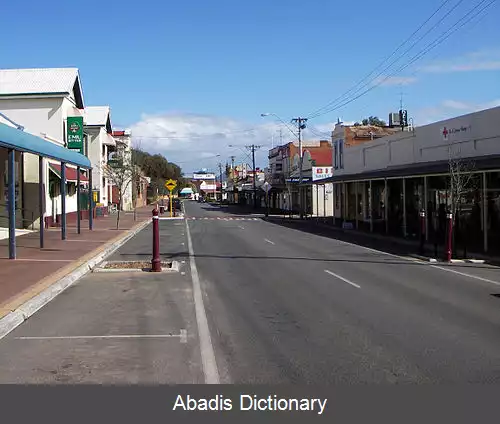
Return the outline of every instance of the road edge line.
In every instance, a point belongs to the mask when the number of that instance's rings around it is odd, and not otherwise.
[[[220,384],[219,374],[209,328],[208,321],[204,304],[199,276],[194,257],[194,251],[188,221],[187,216],[185,213],[186,234],[190,259],[190,267],[196,318],[197,323],[201,357],[204,375],[206,384]]]
[[[93,269],[97,265],[123,245],[140,231],[149,225],[150,221],[146,220],[127,233],[121,238],[111,243],[96,255],[43,290],[0,319],[0,340],[7,335],[37,312],[61,293],[74,284]]]

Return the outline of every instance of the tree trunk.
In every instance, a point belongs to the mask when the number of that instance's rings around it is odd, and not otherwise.
[[[118,230],[119,228],[120,214],[122,202],[122,194],[121,190],[119,190],[119,194],[118,205],[117,212],[116,229]]]

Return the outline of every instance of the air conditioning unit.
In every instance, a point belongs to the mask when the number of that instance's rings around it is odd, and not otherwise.
[[[401,125],[400,116],[400,114],[398,113],[390,113],[389,116],[389,126],[392,127],[396,127]]]

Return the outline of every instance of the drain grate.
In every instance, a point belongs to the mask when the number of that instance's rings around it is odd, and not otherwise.
[[[494,297],[500,298],[500,293],[495,293],[493,294],[490,295]]]
[[[100,264],[96,269],[95,267],[94,272],[152,272],[151,265],[151,261],[107,261]],[[162,261],[161,264],[162,271],[178,271],[178,265],[176,261],[170,262]]]

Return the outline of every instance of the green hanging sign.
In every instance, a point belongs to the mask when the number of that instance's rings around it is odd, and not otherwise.
[[[67,117],[67,137],[68,149],[76,151],[84,155],[83,128],[83,117]]]

